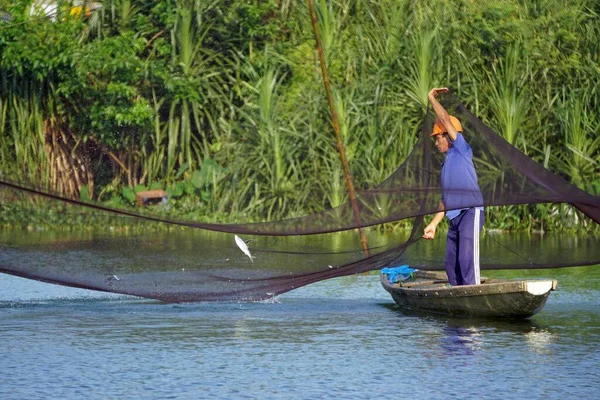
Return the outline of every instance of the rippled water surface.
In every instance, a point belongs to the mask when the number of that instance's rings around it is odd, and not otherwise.
[[[310,399],[320,398],[359,399],[373,398],[462,399],[498,398],[531,399],[597,398],[600,380],[600,267],[557,270],[494,272],[495,277],[551,277],[559,280],[559,291],[552,293],[544,310],[529,321],[493,321],[453,318],[402,312],[380,286],[377,274],[340,278],[309,285],[264,303],[171,304],[50,285],[0,274],[0,399],[62,398],[67,399],[259,398]]]

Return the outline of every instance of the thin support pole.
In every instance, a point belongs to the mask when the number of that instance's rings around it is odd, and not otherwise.
[[[328,74],[324,51],[322,45],[319,32],[316,14],[313,0],[307,0],[308,5],[311,17],[313,30],[322,73],[324,86],[327,96],[334,131],[336,139],[336,145],[342,166],[347,189],[349,194],[350,201],[356,223],[358,227],[363,253],[365,257],[369,257],[369,252],[367,240],[361,225],[360,210],[357,202],[355,189],[345,153],[345,147],[342,139],[339,122],[336,111]]]

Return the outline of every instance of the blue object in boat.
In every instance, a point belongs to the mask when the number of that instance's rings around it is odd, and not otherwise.
[[[381,273],[387,275],[390,283],[395,283],[406,280],[412,277],[412,274],[417,271],[417,269],[411,268],[407,265],[404,265],[396,267],[388,267],[381,269]]]

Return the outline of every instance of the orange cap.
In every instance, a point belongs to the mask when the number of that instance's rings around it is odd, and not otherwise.
[[[440,119],[436,119],[433,129],[433,131],[430,136],[441,135],[439,134],[447,133],[447,131]],[[456,117],[452,116],[450,116],[450,120],[452,124],[457,131],[458,132],[462,132],[462,126],[460,122]]]

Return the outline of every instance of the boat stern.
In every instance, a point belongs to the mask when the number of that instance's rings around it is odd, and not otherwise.
[[[526,287],[527,292],[534,296],[538,296],[543,295],[551,291],[556,290],[557,286],[557,280],[533,280],[531,281],[525,281]]]

